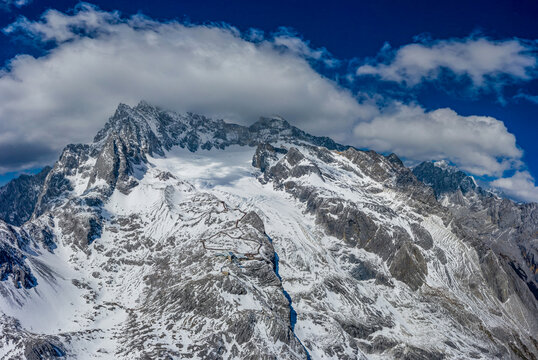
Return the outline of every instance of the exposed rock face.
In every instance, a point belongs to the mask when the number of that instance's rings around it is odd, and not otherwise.
[[[45,336],[34,334],[23,329],[18,321],[3,315],[0,318],[0,332],[7,342],[8,346],[2,349],[4,357],[8,358],[18,356],[15,354],[20,353],[20,358],[31,360],[54,359],[60,359],[65,358],[66,353],[62,345],[56,337],[52,336]]]
[[[283,188],[307,204],[307,209],[316,216],[316,222],[324,228],[327,234],[337,237],[352,245],[357,246],[375,254],[388,261],[389,268],[393,277],[409,285],[411,289],[416,290],[422,285],[427,274],[427,265],[419,249],[413,244],[408,232],[399,227],[384,226],[376,222],[373,217],[344,197],[326,196],[322,189],[311,186],[302,186],[292,179],[312,174],[324,182],[324,176],[316,163],[308,159],[298,150],[292,147],[275,165],[265,171],[264,181],[271,179],[277,188]],[[350,148],[342,154],[360,169],[360,173],[372,178],[388,187],[398,187],[398,191],[407,191],[413,193],[417,199],[436,206],[429,189],[415,179],[410,172],[394,154],[386,158],[374,152],[363,152]],[[428,250],[432,248],[433,242],[430,234],[418,224],[410,224],[416,243]],[[329,164],[338,162],[327,151],[310,147],[316,157],[321,153],[324,162]],[[391,209],[373,205],[375,211],[390,218],[398,216]],[[259,145],[254,158],[260,157],[261,148],[270,154],[272,150],[265,145]],[[358,175],[356,170],[348,169]]]
[[[470,244],[476,248],[481,260],[483,271],[488,281],[495,290],[499,299],[508,299],[508,293],[517,292],[522,299],[533,297],[538,300],[538,274],[535,260],[538,256],[538,207],[537,203],[518,204],[510,200],[500,198],[477,186],[472,178],[457,170],[436,166],[430,162],[419,164],[413,171],[425,184],[432,184],[441,202],[448,207],[454,218],[454,231],[468,240]]]
[[[410,171],[395,154],[386,156],[341,145],[327,138],[311,136],[279,118],[263,118],[249,127],[212,120],[196,114],[178,115],[143,102],[133,108],[122,104],[90,145],[69,145],[42,181],[31,217],[20,228],[0,221],[0,357],[8,359],[29,358],[163,359],[188,358],[219,359],[378,359],[536,358],[538,353],[537,330],[537,204],[515,204],[482,190],[464,173],[427,163]]]
[[[416,290],[424,283],[427,273],[427,264],[420,250],[414,245],[407,241],[404,245],[397,250],[391,262],[390,267],[391,274],[397,279],[407,284],[411,289]]]
[[[38,282],[27,263],[26,260],[27,255],[30,251],[30,243],[33,241],[24,230],[18,229],[10,225],[0,221],[0,281],[11,280],[15,288],[21,288],[30,289],[36,286]]]
[[[416,240],[416,244],[423,248],[425,250],[430,250],[433,246],[434,241],[430,233],[423,227],[419,224],[415,223],[411,223],[410,225],[411,229],[413,235]]]
[[[30,219],[33,212],[39,196],[42,190],[45,179],[51,168],[47,166],[42,169],[38,174],[32,175],[28,175],[24,174],[6,184],[0,188],[0,219],[12,225],[19,226]]]
[[[68,179],[83,171],[84,164],[88,161],[89,157],[90,146],[86,145],[74,145],[70,144],[64,149],[60,158],[49,172],[46,178],[41,192],[38,198],[34,211],[33,216],[37,217],[54,207],[54,205],[62,203],[65,194],[73,190],[73,183]]]
[[[463,172],[456,169],[445,166],[435,164],[434,162],[424,162],[413,168],[413,173],[419,180],[424,182],[432,187],[437,197],[439,197],[444,194],[460,191],[465,194],[471,191],[477,190],[478,187],[473,179]]]
[[[267,143],[262,143],[258,145],[258,146],[252,160],[252,166],[258,168],[263,172],[267,170],[269,166],[271,161],[278,161],[278,154],[287,154],[287,149],[275,148],[271,144]]]
[[[25,263],[25,256],[17,249],[4,242],[0,243],[0,280],[4,281],[5,280],[11,279],[15,287],[19,288],[23,287],[29,289],[37,285],[37,281],[30,269]]]
[[[364,152],[350,148],[341,154],[352,163],[342,162],[336,154],[305,146],[302,153],[291,147],[287,154],[277,159],[273,150],[265,146],[259,146],[255,156],[260,157],[260,151],[265,150],[274,165],[270,167],[266,165],[260,178],[262,182],[272,181],[276,189],[283,189],[305,204],[306,210],[315,216],[316,222],[328,234],[341,239],[346,243],[377,255],[386,262],[391,277],[406,284],[413,291],[419,291],[428,280],[430,263],[435,267],[450,269],[445,250],[439,247],[431,232],[419,223],[412,221],[428,214],[436,216],[446,224],[453,222],[456,234],[462,235],[463,242],[475,246],[479,258],[477,271],[481,272],[484,280],[470,281],[467,286],[470,293],[478,294],[477,287],[484,286],[502,302],[511,296],[526,308],[525,322],[532,317],[537,304],[530,296],[524,285],[528,277],[521,271],[523,281],[516,281],[506,273],[508,267],[502,264],[511,261],[499,252],[485,252],[488,248],[486,238],[477,239],[477,231],[485,232],[476,224],[465,225],[461,224],[474,210],[468,209],[463,216],[443,207],[435,198],[433,189],[420,182],[393,154],[386,158],[373,152]],[[365,188],[360,200],[351,200],[352,193],[346,191],[339,197],[334,191],[335,187],[318,185],[316,181],[298,180],[307,178],[339,183],[343,180],[335,167],[346,171],[361,179],[373,179],[381,188]],[[375,279],[377,283],[392,286],[386,275],[382,276],[367,263],[360,262],[351,269],[351,276],[360,281]],[[394,211],[394,205],[387,206],[375,195],[393,191],[402,196],[409,196],[406,205],[412,206],[414,214],[406,214],[405,206]],[[411,347],[405,350],[393,350],[393,357],[443,358],[446,354],[436,351],[427,351],[417,347]],[[484,197],[485,201],[491,201],[496,197],[480,189],[466,191],[466,194]],[[354,335],[364,333],[361,327],[341,323],[343,330]],[[513,225],[516,217],[506,218],[499,216],[496,222]],[[450,274],[444,270],[447,282],[451,285],[460,274]],[[514,202],[499,199],[500,205],[513,210]],[[472,316],[453,309],[453,317]],[[491,226],[483,219],[473,219],[485,227]],[[375,352],[371,344],[361,348],[367,352]],[[504,248],[514,248],[518,244],[508,241]],[[446,307],[453,306],[454,299],[447,299]],[[472,179],[460,179],[463,183],[474,184]],[[499,341],[509,341],[510,336],[502,336]],[[455,191],[461,192],[464,187],[458,186]],[[441,193],[451,194],[448,188]],[[407,229],[402,228],[405,220]],[[364,186],[359,182],[356,186]],[[499,349],[490,351],[506,351]]]

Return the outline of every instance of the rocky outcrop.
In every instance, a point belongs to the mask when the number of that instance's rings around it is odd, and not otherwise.
[[[36,205],[39,196],[42,191],[44,182],[47,175],[50,171],[52,167],[46,166],[38,173],[34,175],[28,175],[24,174],[6,184],[0,188],[0,219],[12,225],[19,226],[30,219]]]
[[[438,165],[436,163],[429,161],[431,162],[424,162],[413,168],[413,174],[421,181],[431,186],[434,191],[436,196],[439,197],[444,194],[457,192],[459,189],[464,195],[470,191],[474,191],[478,189],[475,180],[463,172],[451,167]]]
[[[7,341],[9,348],[1,350],[7,350],[7,357],[10,358],[12,353],[9,349],[11,347],[20,350],[20,354],[19,358],[23,358],[29,360],[45,360],[61,359],[66,357],[67,353],[64,346],[58,337],[52,336],[40,335],[24,330],[19,322],[15,319],[4,315],[0,315],[0,333],[3,339]]]
[[[327,234],[341,239],[348,243],[376,254],[388,261],[390,271],[395,278],[409,285],[411,289],[416,290],[423,284],[427,273],[427,265],[422,253],[412,242],[410,235],[404,229],[378,225],[367,213],[357,208],[356,204],[343,197],[328,197],[319,189],[310,185],[306,186],[300,184],[294,179],[312,173],[324,181],[324,176],[319,167],[297,149],[292,147],[280,160],[274,156],[270,159],[275,163],[269,168],[265,168],[263,181],[272,180],[277,188],[283,188],[305,203],[309,212],[316,216],[316,222],[324,228]],[[382,183],[389,187],[398,186],[398,191],[408,191],[414,194],[415,198],[439,212],[438,206],[430,191],[420,183],[394,154],[387,158],[374,152],[363,152],[350,148],[341,154],[358,166],[357,171]],[[417,244],[427,250],[432,249],[433,241],[430,234],[418,224],[414,223],[410,225]],[[396,216],[390,210],[377,207],[376,211],[383,213],[390,217]],[[322,154],[323,162],[331,163],[335,161],[330,154]],[[369,272],[355,268],[355,276],[368,276]],[[259,146],[252,163],[257,165],[261,151]],[[317,149],[312,152],[313,156],[318,157],[320,153]],[[260,148],[271,155],[271,149]]]
[[[0,281],[4,281],[11,279],[13,285],[17,288],[31,289],[37,285],[37,280],[29,267],[26,263],[26,255],[22,249],[29,249],[29,243],[30,239],[24,238],[11,226],[0,221]]]
[[[63,348],[63,346],[53,340],[41,338],[36,339],[31,339],[26,342],[25,355],[26,359],[31,360],[54,359],[64,358],[66,356],[66,352]]]
[[[44,183],[43,188],[38,198],[32,217],[36,218],[60,204],[65,200],[67,194],[73,190],[73,184],[69,181],[69,177],[84,171],[84,163],[89,159],[90,155],[91,147],[87,145],[82,145],[69,145],[64,149],[60,158],[55,164],[46,177]]]
[[[427,264],[420,250],[416,246],[406,241],[396,252],[390,262],[390,271],[394,278],[407,284],[411,289],[416,290],[424,283],[427,273]]]
[[[260,143],[257,147],[254,155],[252,161],[252,166],[259,169],[264,173],[269,167],[271,163],[278,161],[278,155],[287,154],[287,149],[277,148],[273,147],[270,143]]]

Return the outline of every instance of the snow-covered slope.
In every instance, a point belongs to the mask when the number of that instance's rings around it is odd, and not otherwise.
[[[486,204],[478,210],[468,203],[439,203],[431,186],[423,184],[395,155],[385,156],[340,145],[329,139],[310,136],[279,118],[263,118],[248,128],[191,114],[177,115],[143,103],[133,108],[122,104],[90,145],[69,145],[46,178],[31,220],[19,227],[0,222],[0,264],[4,281],[0,282],[0,357],[8,359],[26,358],[121,359],[349,359],[536,358],[538,352],[536,334],[538,330],[537,301],[531,289],[536,280],[537,216],[536,206],[523,209],[516,228],[506,225],[506,212],[488,213]],[[487,234],[498,234],[494,242]]]

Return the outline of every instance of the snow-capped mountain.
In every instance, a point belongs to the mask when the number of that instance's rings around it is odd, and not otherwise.
[[[426,162],[411,170],[395,155],[386,156],[341,145],[328,138],[311,136],[280,118],[263,118],[247,127],[192,114],[176,115],[143,102],[133,108],[121,104],[91,144],[68,145],[43,180],[28,181],[19,186],[8,185],[0,190],[0,203],[32,210],[31,216],[18,215],[19,222],[3,214],[0,224],[0,356],[4,359],[32,358],[107,359],[477,359],[535,359],[538,355],[538,204],[516,204],[481,189],[465,174]],[[26,187],[38,188],[38,196],[21,197]]]

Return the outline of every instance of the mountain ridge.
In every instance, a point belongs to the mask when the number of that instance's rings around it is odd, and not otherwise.
[[[373,358],[432,359],[473,357],[479,359],[537,357],[538,301],[536,295],[538,210],[536,204],[519,204],[480,192],[459,175],[445,182],[446,174],[422,165],[421,180],[395,155],[383,155],[340,145],[329,139],[311,136],[280,118],[264,118],[247,127],[192,114],[181,115],[163,111],[143,101],[134,108],[121,104],[91,144],[68,145],[46,176],[31,218],[19,227],[0,222],[0,235],[2,280],[0,286],[4,302],[0,303],[1,355],[9,359],[18,357],[117,358],[281,358],[286,359]]]
[[[222,149],[234,144],[254,146],[261,142],[274,142],[281,133],[285,132],[284,137],[299,139],[332,150],[344,151],[352,146],[336,143],[331,138],[313,136],[291,125],[285,120],[279,117],[268,118],[263,117],[248,126],[227,123],[222,120],[213,120],[200,115],[190,113],[179,115],[169,111],[165,111],[143,100],[134,107],[120,103],[114,114],[96,135],[93,141],[94,146],[104,141],[110,131],[122,133],[124,135],[134,131],[135,135],[131,142],[138,143],[142,142],[142,148],[146,147],[149,155],[155,154],[163,156],[164,152],[175,146],[186,147],[193,152],[199,149],[210,150],[213,146]],[[461,190],[463,194],[470,190],[475,190],[484,195],[488,194],[496,195],[490,191],[478,186],[471,176],[454,167],[449,173],[445,168],[436,165],[435,161],[425,161],[413,167],[413,174],[421,181],[433,188],[437,198],[444,194]],[[20,210],[9,209],[10,216],[0,212],[0,219],[4,220],[13,225],[20,225],[31,217],[27,214],[17,215]],[[0,200],[6,204],[5,209],[13,202],[6,193],[22,195],[26,192],[31,193],[26,185],[22,191],[12,191],[0,193]],[[21,180],[36,179],[38,183],[42,184],[51,167],[47,166],[37,175],[23,175]],[[202,143],[199,131],[203,134],[207,134],[209,128],[217,129],[213,143],[207,139]],[[156,114],[159,118],[160,122],[151,125],[144,120],[146,116]],[[170,133],[174,134],[178,132],[188,133],[182,139],[174,142],[170,137]],[[88,145],[82,144],[71,144],[62,151],[62,155],[65,151],[71,152],[74,148]],[[32,207],[39,201],[34,193],[34,199],[24,202]],[[384,157],[391,158],[397,162],[402,162],[395,153]],[[235,138],[228,141],[225,137],[228,131],[234,134]],[[1,188],[7,188],[8,184],[15,186],[17,177],[6,184]],[[138,120],[127,125],[120,120],[128,121]],[[133,117],[133,113],[143,116]],[[145,134],[150,138],[144,139]],[[134,156],[136,162],[138,156]],[[33,211],[25,211],[31,214]]]

